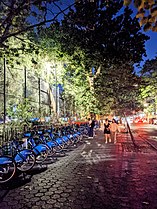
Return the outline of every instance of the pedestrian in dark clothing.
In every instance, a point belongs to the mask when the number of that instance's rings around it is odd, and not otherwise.
[[[94,119],[91,120],[90,118],[89,123],[89,138],[93,138],[93,131],[95,124],[95,123]]]
[[[105,139],[105,143],[109,142],[108,141],[108,139],[110,143],[111,142],[110,133],[110,124],[108,120],[109,119],[106,119],[104,125],[104,131]]]

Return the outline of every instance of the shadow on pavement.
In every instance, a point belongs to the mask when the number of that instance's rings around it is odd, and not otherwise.
[[[19,187],[23,186],[28,183],[32,181],[31,180],[32,176],[43,172],[48,169],[46,165],[37,165],[35,166],[29,171],[25,173],[23,173],[17,172],[15,177],[11,180],[8,182],[1,185],[0,186],[0,202],[2,201],[4,197],[8,194],[9,191]]]

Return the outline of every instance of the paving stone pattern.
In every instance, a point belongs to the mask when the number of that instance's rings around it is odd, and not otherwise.
[[[131,148],[132,146],[129,134],[121,133],[118,136],[118,140],[116,144],[111,143],[105,144],[102,131],[98,131],[97,135],[94,139],[86,140],[83,144],[69,152],[67,152],[66,156],[58,158],[56,162],[50,164],[46,170],[40,173],[33,175],[28,183],[14,185],[11,189],[5,190],[6,194],[3,194],[3,200],[1,197],[0,209],[64,209],[157,209],[157,153],[154,151],[148,153],[146,152],[136,152]]]

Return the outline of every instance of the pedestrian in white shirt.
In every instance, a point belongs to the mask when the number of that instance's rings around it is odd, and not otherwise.
[[[110,131],[111,141],[115,143],[116,143],[116,133],[119,132],[119,128],[117,123],[116,123],[115,119],[113,119],[111,124],[110,125]]]

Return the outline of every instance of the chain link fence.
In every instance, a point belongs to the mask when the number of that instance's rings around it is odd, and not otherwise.
[[[11,106],[12,110],[12,111],[16,111],[16,108],[19,103],[24,101],[26,99],[28,100],[30,105],[31,105],[31,111],[35,114],[39,113],[39,115],[42,114],[48,114],[52,111],[52,107],[50,104],[50,91],[52,95],[52,92],[49,83],[47,82],[43,79],[38,77],[34,70],[33,69],[21,68],[11,68],[9,64],[8,66],[6,63],[5,57],[4,59],[0,59],[0,144],[2,144],[2,142],[6,141],[9,134],[7,126],[9,120],[10,120],[8,112],[8,110]]]

